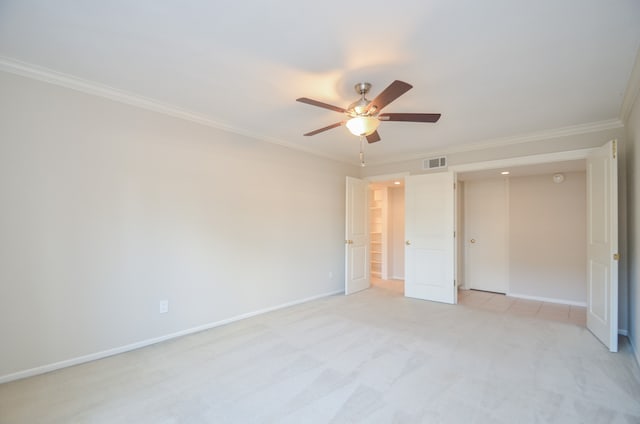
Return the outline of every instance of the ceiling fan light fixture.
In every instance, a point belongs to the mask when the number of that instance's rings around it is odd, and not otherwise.
[[[371,102],[365,98],[363,96],[362,98],[355,102],[351,103],[348,107],[347,111],[353,111],[353,115],[356,116],[360,116],[369,115],[371,114],[367,114],[367,108]]]
[[[351,133],[362,139],[366,138],[366,143],[374,143],[381,140],[380,136],[377,131],[380,121],[415,122],[424,122],[434,123],[438,121],[441,115],[437,113],[379,113],[382,109],[412,88],[410,84],[396,79],[372,100],[367,100],[366,95],[372,86],[366,82],[355,84],[355,91],[360,95],[359,99],[349,105],[347,109],[304,97],[295,100],[299,102],[345,114],[347,119],[304,134],[304,136],[312,136],[340,126],[346,126]]]
[[[353,135],[360,136],[367,136],[375,132],[379,126],[380,122],[376,117],[366,116],[357,116],[350,119],[345,123],[348,129]]]

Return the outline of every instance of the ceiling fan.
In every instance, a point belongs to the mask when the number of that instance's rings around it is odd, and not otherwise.
[[[342,113],[347,115],[348,119],[324,127],[304,134],[304,136],[311,136],[344,125],[348,128],[351,133],[357,136],[366,137],[369,144],[381,140],[377,129],[381,121],[425,122],[432,123],[437,122],[442,114],[434,113],[380,113],[383,108],[411,89],[412,85],[402,81],[395,80],[374,99],[369,100],[365,97],[372,85],[366,82],[356,84],[354,89],[362,97],[349,105],[346,109],[304,97],[295,99],[300,102]]]

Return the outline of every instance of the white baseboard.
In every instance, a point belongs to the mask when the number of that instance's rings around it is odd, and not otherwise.
[[[53,363],[17,372],[5,375],[0,377],[0,384],[42,374],[64,368],[100,359],[148,346],[172,339],[206,330],[258,315],[304,303],[326,297],[339,294],[344,293],[344,290],[338,290],[310,297],[263,309],[243,314],[233,317],[187,329],[177,332],[111,349]]]
[[[628,337],[629,335],[629,334],[628,330],[623,329],[619,329],[618,332],[619,335],[622,335]]]
[[[506,293],[507,296],[525,299],[553,303],[562,304],[585,307],[587,306],[586,302],[573,301],[564,299],[551,298],[535,296],[526,295],[514,293]]]

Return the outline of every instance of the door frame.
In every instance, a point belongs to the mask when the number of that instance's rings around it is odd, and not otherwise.
[[[496,169],[506,167],[510,167],[548,163],[573,160],[586,160],[589,155],[602,147],[602,144],[596,147],[550,153],[533,155],[528,155],[511,158],[497,160],[478,162],[449,166],[449,169],[458,173],[472,171],[476,171]],[[618,251],[623,259],[626,252],[626,247],[624,239],[620,237],[619,229],[621,225],[625,226],[625,223],[620,221],[621,217],[619,215],[614,218],[619,220],[618,225]],[[624,173],[624,162],[619,160],[618,179],[618,195],[621,189],[623,194],[626,186],[624,180],[620,181],[620,173]],[[622,277],[622,282],[626,284],[626,271],[624,268],[624,261],[618,263],[618,277],[617,286],[619,286]],[[626,335],[627,330],[620,328],[620,321],[618,321],[618,334]],[[620,313],[620,297],[618,297],[618,316]],[[623,146],[618,145],[618,151],[623,150]]]
[[[506,167],[511,167],[549,163],[574,160],[586,160],[588,155],[602,146],[599,145],[592,148],[587,148],[549,153],[519,156],[510,158],[487,161],[474,162],[456,165],[449,165],[447,169],[457,174],[464,172],[488,170]],[[407,171],[399,173],[378,175],[365,177],[364,179],[370,181],[381,181],[394,178],[403,178],[411,173]],[[622,255],[626,254],[626,250],[623,239],[619,239],[618,249]],[[626,276],[624,269],[624,260],[619,263],[619,271],[618,278]],[[456,259],[460,254],[460,245],[456,242]],[[618,329],[619,334],[625,334],[625,330]],[[622,171],[624,173],[624,165],[621,161]],[[618,150],[622,150],[622,145]]]
[[[453,171],[457,174],[464,172],[489,170],[496,169],[529,165],[533,165],[574,160],[586,160],[589,155],[601,146],[591,148],[586,148],[568,151],[532,155],[528,155],[496,160],[476,162],[449,166],[448,169]],[[465,247],[464,242],[456,244],[457,249],[456,256],[461,258]],[[464,265],[458,268],[459,277],[463,280],[462,286],[466,287],[464,271]],[[458,287],[461,285],[459,280]]]
[[[447,169],[457,175],[462,172],[477,171],[507,167],[511,167],[575,160],[586,160],[587,156],[598,148],[585,148],[576,150],[566,151],[533,155],[527,155],[504,159],[488,161],[475,162],[457,165],[449,165]],[[412,174],[408,171],[389,174],[382,174],[369,176],[362,178],[369,183],[381,182],[396,179],[403,179]],[[456,274],[457,286],[460,287],[460,277],[464,278],[464,271],[459,259],[464,248],[464,243],[460,243],[457,239],[455,246],[455,252]],[[456,189],[456,232],[460,222],[460,218],[461,209],[457,203],[460,190]]]
[[[397,180],[401,179],[403,180],[410,175],[410,172],[402,172],[400,173],[386,174],[370,176],[364,178],[364,180],[370,183],[381,182],[392,180]]]

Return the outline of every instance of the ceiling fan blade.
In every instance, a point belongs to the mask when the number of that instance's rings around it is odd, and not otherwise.
[[[344,113],[347,111],[345,109],[325,103],[311,99],[302,97],[303,98],[300,98],[296,99],[296,101],[323,108],[342,113]]]
[[[442,114],[426,113],[386,113],[378,115],[378,119],[382,121],[394,121],[417,122],[426,122],[433,123],[438,121]]]
[[[312,136],[317,134],[343,125],[343,122],[338,122],[322,128],[318,129],[315,130],[308,133],[305,133],[304,136]]]
[[[402,81],[395,80],[373,100],[371,102],[368,106],[367,111],[379,111],[412,88],[412,85]]]
[[[367,138],[368,143],[373,143],[381,140],[379,133],[376,131],[371,134],[365,137]]]

